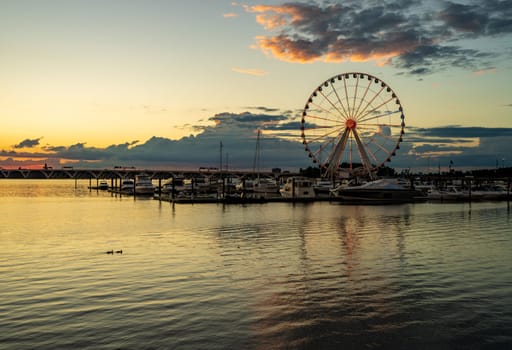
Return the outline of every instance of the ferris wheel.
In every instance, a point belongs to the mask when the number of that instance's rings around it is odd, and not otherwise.
[[[317,87],[309,97],[303,110],[301,124],[301,137],[307,153],[320,168],[324,177],[332,178],[344,176],[367,175],[373,178],[376,170],[387,162],[391,161],[391,157],[395,155],[403,136],[405,126],[403,108],[397,95],[386,83],[374,76],[364,73],[352,72],[337,75],[325,81]]]

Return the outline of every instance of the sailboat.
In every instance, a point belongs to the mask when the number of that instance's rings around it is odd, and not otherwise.
[[[256,175],[256,178],[252,181],[245,181],[245,191],[247,194],[256,198],[263,198],[274,197],[279,194],[279,187],[276,180],[271,177],[261,175],[260,165],[261,161],[261,153],[260,144],[261,130],[258,130],[257,137],[256,145],[255,156],[253,164],[253,171]]]

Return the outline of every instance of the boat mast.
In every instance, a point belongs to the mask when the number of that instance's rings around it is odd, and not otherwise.
[[[260,138],[261,130],[258,130],[257,135],[256,147],[254,160],[253,163],[253,172],[257,173],[257,177],[259,181],[260,171]]]

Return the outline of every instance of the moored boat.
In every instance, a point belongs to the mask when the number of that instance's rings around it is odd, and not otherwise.
[[[303,177],[289,177],[283,185],[279,191],[282,197],[287,198],[315,198],[315,192],[314,183],[311,179]]]
[[[120,191],[124,193],[132,193],[133,195],[134,189],[134,182],[132,179],[128,178],[124,178],[121,182]]]
[[[138,174],[140,175],[136,175],[135,180],[135,187],[134,185],[136,195],[153,195],[155,190],[155,188],[149,176],[145,174]]]
[[[397,179],[380,179],[371,181],[358,186],[351,186],[343,185],[339,186],[332,191],[335,196],[340,198],[347,203],[384,204],[393,203],[408,203],[426,200],[426,197],[423,192],[410,187],[406,185],[401,181]]]

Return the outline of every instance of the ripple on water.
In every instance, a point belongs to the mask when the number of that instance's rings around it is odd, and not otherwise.
[[[34,200],[29,208],[39,211],[32,222],[1,221],[3,246],[0,261],[2,280],[0,342],[9,348],[28,349],[102,348],[199,349],[368,348],[497,348],[512,342],[508,330],[512,328],[512,276],[510,254],[512,243],[509,214],[505,207],[495,204],[473,204],[470,212],[466,205],[427,204],[385,207],[342,206],[325,203],[295,206],[277,203],[255,206],[177,205],[173,208],[151,201],[130,201],[100,196],[88,204],[47,201],[42,205]],[[0,201],[0,209],[7,214],[20,209],[19,205],[7,206]],[[123,248],[123,254],[104,254],[106,250]],[[48,216],[56,220],[54,225],[43,224]],[[100,202],[102,210],[115,215],[97,213]],[[81,211],[81,222],[76,213],[78,207]]]

